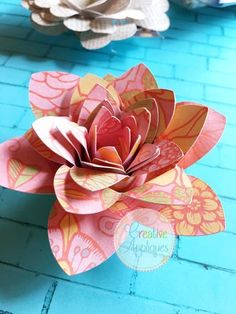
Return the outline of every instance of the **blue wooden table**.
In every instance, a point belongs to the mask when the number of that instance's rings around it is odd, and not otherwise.
[[[173,5],[169,13],[172,23],[171,29],[164,34],[166,39],[133,39],[113,44],[97,52],[85,52],[72,34],[52,38],[39,34],[32,29],[28,18],[28,14],[19,4],[17,0],[0,0],[0,142],[25,132],[34,120],[29,108],[27,86],[31,73],[43,70],[58,70],[71,72],[81,75],[91,72],[101,75],[111,72],[117,75],[137,63],[144,62],[148,65],[156,76],[161,87],[175,90],[178,100],[191,100],[204,103],[227,115],[228,123],[224,136],[219,144],[210,154],[187,171],[201,178],[210,184],[221,197],[226,212],[227,228],[224,233],[205,237],[181,237],[178,242],[175,256],[162,269],[149,273],[137,273],[127,268],[114,256],[98,268],[81,275],[70,277],[66,276],[56,264],[49,249],[46,227],[48,214],[54,199],[52,197],[29,195],[4,189],[0,190],[0,313],[27,314],[108,314],[113,313],[174,314],[207,313],[236,314],[236,125],[236,8],[220,10],[211,8],[201,9],[192,13]]]

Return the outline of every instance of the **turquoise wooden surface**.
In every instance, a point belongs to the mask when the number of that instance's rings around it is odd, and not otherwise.
[[[0,0],[0,142],[23,133],[34,120],[29,108],[27,87],[29,78],[32,72],[44,70],[54,70],[69,71],[81,75],[91,71],[102,76],[108,72],[118,75],[130,67],[140,62],[145,62],[156,76],[161,87],[175,90],[178,100],[192,100],[207,104],[227,115],[228,123],[224,136],[219,144],[210,154],[187,171],[201,178],[210,184],[221,197],[225,208],[227,223],[227,228],[224,233],[207,237],[191,238],[180,237],[174,257],[166,266],[152,273],[137,273],[125,267],[115,256],[99,267],[87,273],[73,277],[66,276],[57,265],[52,256],[49,248],[46,231],[47,217],[53,202],[53,197],[28,195],[4,189],[0,189],[0,313],[27,314],[84,314],[131,313],[180,314],[205,313],[232,314],[236,313],[236,161],[236,61],[236,8],[220,10],[209,8],[201,9],[192,13],[173,5],[170,12],[173,27],[164,34],[167,39],[142,39],[134,38],[123,42],[115,43],[97,52],[87,52],[81,49],[80,45],[74,36],[70,34],[52,38],[35,32],[30,25],[27,12],[19,5],[17,0]]]

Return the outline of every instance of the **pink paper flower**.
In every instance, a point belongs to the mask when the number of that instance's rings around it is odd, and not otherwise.
[[[42,72],[32,75],[30,86],[30,102],[37,119],[24,136],[7,141],[0,146],[0,163],[1,171],[0,184],[5,187],[28,193],[55,193],[57,199],[49,218],[48,231],[51,248],[56,259],[65,272],[70,275],[84,272],[102,263],[114,253],[113,235],[116,224],[129,211],[139,207],[149,207],[158,210],[171,221],[177,235],[200,235],[218,232],[224,230],[224,215],[220,202],[214,192],[201,180],[186,175],[183,169],[195,162],[207,153],[219,140],[225,125],[225,118],[218,113],[200,104],[185,102],[176,104],[173,91],[158,88],[153,76],[145,66],[140,64],[118,78],[108,75],[103,79],[91,74],[81,78],[75,75],[58,72]]]

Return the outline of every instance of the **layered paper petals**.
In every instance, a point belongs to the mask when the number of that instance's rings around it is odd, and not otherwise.
[[[62,134],[57,126],[59,124],[69,119],[62,117],[45,117],[35,121],[33,124],[33,128],[35,132],[42,142],[51,150],[57,155],[60,156],[72,164],[76,164],[76,151],[75,149]]]
[[[129,104],[129,100],[137,94],[147,89],[157,88],[157,84],[155,78],[146,66],[142,64],[132,68],[120,77],[116,79],[111,82],[112,85],[119,94],[122,101],[123,108],[126,108]]]
[[[53,185],[53,179],[59,165],[51,161],[45,159],[40,155],[38,154],[24,137],[19,137],[0,144],[0,167],[1,171],[0,180],[0,185],[12,189],[23,192],[34,193],[50,194],[54,192]]]
[[[111,102],[115,107],[119,107],[120,102],[118,92],[107,81],[103,79],[91,74],[87,74],[87,75],[79,80],[77,85],[73,93],[70,104],[70,111],[72,116],[79,112],[83,106],[83,101],[86,101],[86,105],[87,103],[92,105],[85,106],[90,114],[103,100],[107,100]]]
[[[109,75],[102,79],[90,73],[81,79],[77,76],[59,72],[45,72],[33,74],[30,85],[30,100],[33,110],[38,118],[24,136],[6,142],[0,145],[0,184],[5,187],[29,193],[55,193],[57,200],[49,220],[49,240],[54,255],[59,264],[66,273],[71,275],[83,272],[93,268],[105,261],[114,252],[113,235],[115,226],[126,213],[138,208],[150,208],[160,212],[167,217],[172,224],[177,235],[203,235],[222,231],[225,227],[223,209],[215,193],[201,180],[186,175],[183,169],[189,166],[203,156],[216,144],[224,130],[225,118],[217,112],[199,104],[186,102],[175,104],[175,97],[172,91],[158,88],[153,74],[141,63],[118,78]],[[108,0],[99,0],[91,4],[90,10],[95,7],[99,11]],[[125,7],[131,2],[127,0],[114,5],[124,5],[124,14],[136,14]],[[71,12],[59,6],[53,9],[58,14],[71,14]],[[73,0],[73,11],[83,4]],[[48,1],[36,0],[43,7]]]
[[[161,140],[160,142],[156,141],[156,145],[160,151],[160,154],[155,157],[157,158],[155,158],[133,173],[136,175],[147,174],[147,178],[150,180],[155,177],[167,170],[174,167],[180,161],[183,156],[183,153],[181,149],[173,142],[166,140]]]
[[[156,132],[156,138],[157,138],[165,131],[173,117],[175,113],[175,98],[174,94],[171,90],[159,89],[155,88],[157,89],[151,89],[145,90],[140,93],[137,94],[129,100],[129,107],[134,107],[137,102],[139,103],[143,102],[145,103],[150,99],[154,99],[158,106],[159,123]]]
[[[83,188],[75,182],[75,175],[73,175],[73,180],[70,173],[71,168],[65,165],[59,168],[55,176],[54,183],[55,192],[58,200],[65,211],[76,214],[91,214],[104,211],[113,205],[119,199],[121,195],[117,192],[109,188],[107,188],[100,190],[91,191],[85,188]]]

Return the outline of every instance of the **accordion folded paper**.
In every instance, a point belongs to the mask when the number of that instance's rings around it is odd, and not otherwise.
[[[76,32],[80,39],[83,46],[88,49],[95,49],[103,47],[113,41],[125,39],[131,37],[137,33],[141,34],[143,29],[157,32],[166,30],[169,26],[169,20],[166,13],[169,7],[168,0],[92,0],[23,0],[22,5],[32,11],[31,18],[33,24],[37,30],[51,34],[59,34],[64,32],[68,29]]]
[[[10,140],[0,145],[0,165],[1,169],[0,184],[5,187],[24,192],[35,193],[55,193],[57,200],[49,217],[48,232],[51,249],[56,259],[65,272],[70,275],[86,271],[102,263],[114,253],[113,237],[114,229],[121,218],[128,212],[139,207],[155,209],[167,217],[172,224],[176,235],[204,235],[222,231],[225,227],[223,209],[215,193],[203,182],[199,179],[187,176],[183,170],[204,156],[219,140],[225,125],[225,118],[220,114],[200,104],[185,102],[176,104],[173,91],[159,88],[152,73],[141,63],[118,78],[108,75],[104,78],[89,74],[81,78],[73,74],[57,72],[41,72],[32,75],[29,90],[30,101],[36,120],[26,134],[21,137]]]

